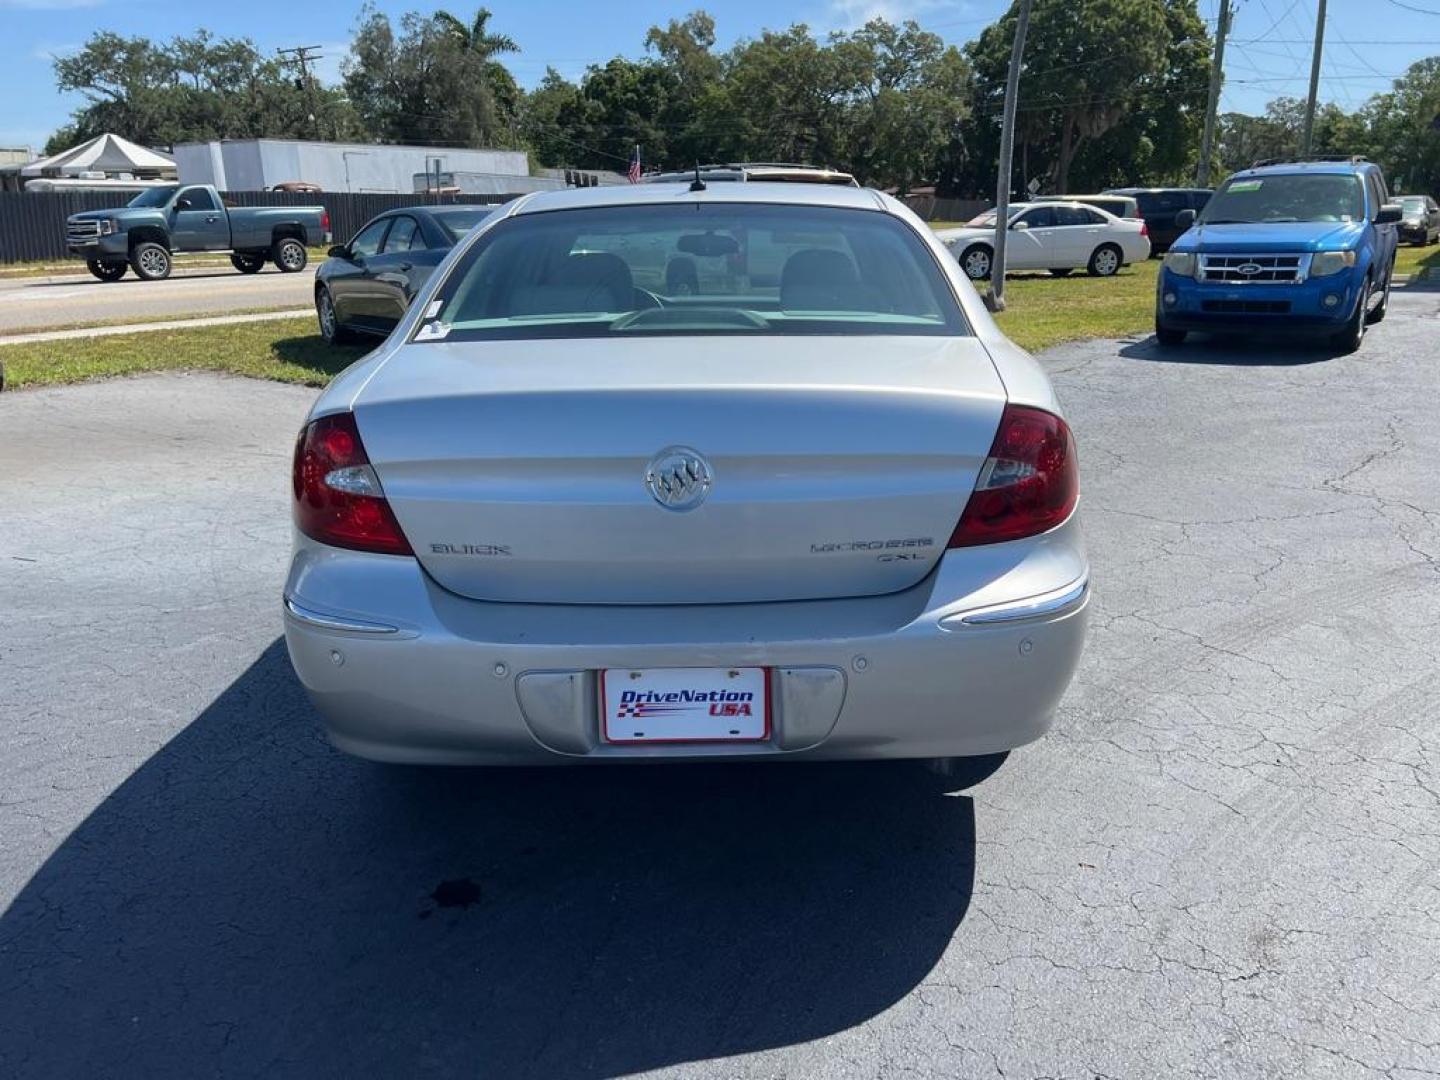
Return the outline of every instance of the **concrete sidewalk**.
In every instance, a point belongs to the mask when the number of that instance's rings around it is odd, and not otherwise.
[[[235,315],[227,315],[72,329],[47,331],[27,334],[0,335],[0,346],[120,335],[141,332],[195,328],[222,325],[257,322],[307,316],[313,313],[310,308],[291,308],[277,311]]]

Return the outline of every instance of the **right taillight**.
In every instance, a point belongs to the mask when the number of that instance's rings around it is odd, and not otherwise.
[[[337,547],[393,555],[414,555],[386,499],[377,476],[367,457],[353,414],[343,413],[320,418],[306,425],[297,442],[293,466],[294,520],[301,532],[317,541]]]
[[[989,455],[947,547],[953,548],[1008,541],[1039,534],[1060,524],[1072,513],[1078,499],[1079,487],[1075,443],[1063,419],[1041,409],[1007,404]]]

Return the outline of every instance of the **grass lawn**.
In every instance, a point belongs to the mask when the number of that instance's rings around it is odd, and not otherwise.
[[[1006,310],[995,319],[1009,337],[1024,348],[1034,351],[1067,341],[1104,337],[1121,337],[1149,331],[1153,325],[1155,279],[1160,265],[1158,259],[1128,266],[1111,278],[1090,277],[1082,270],[1060,279],[1047,274],[1007,275],[1004,292]]]
[[[1397,252],[1395,271],[1397,275],[1410,275],[1434,267],[1440,267],[1440,246],[1422,246],[1402,245]]]
[[[318,386],[368,351],[368,347],[329,347],[316,335],[313,317],[291,319],[140,333],[95,338],[0,346],[0,356],[6,390],[79,382],[91,379],[164,370],[204,370]]]

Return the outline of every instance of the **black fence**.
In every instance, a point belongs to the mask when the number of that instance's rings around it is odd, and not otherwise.
[[[124,206],[134,192],[73,191],[40,193],[0,192],[0,263],[66,259],[65,226],[69,214]],[[332,233],[337,243],[346,241],[370,218],[388,209],[441,202],[447,204],[496,205],[514,197],[503,195],[452,195],[344,193],[294,193],[244,191],[223,193],[227,202],[237,206],[324,206],[330,213]]]

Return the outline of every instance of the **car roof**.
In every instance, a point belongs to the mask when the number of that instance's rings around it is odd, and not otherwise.
[[[457,204],[426,206],[413,208],[435,216],[446,216],[461,212],[488,212],[498,208],[502,203],[482,204]]]
[[[847,186],[785,182],[715,183],[698,192],[691,192],[689,182],[656,182],[544,191],[523,196],[510,204],[510,214],[517,215],[581,208],[690,203],[701,205],[709,203],[746,203],[833,207],[891,212],[886,200],[875,190]]]
[[[1287,162],[1261,166],[1240,170],[1233,174],[1231,178],[1280,175],[1326,174],[1343,175],[1352,175],[1369,170],[1378,170],[1378,164],[1371,162],[1353,162],[1315,161],[1313,162]]]
[[[1101,194],[1112,195],[1134,196],[1144,194],[1183,193],[1195,193],[1212,194],[1214,189],[1197,187],[1125,187],[1121,188],[1108,189]]]

